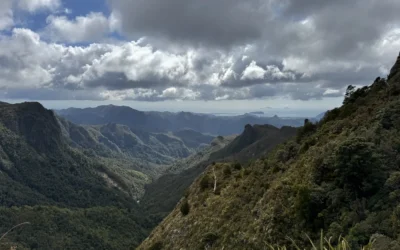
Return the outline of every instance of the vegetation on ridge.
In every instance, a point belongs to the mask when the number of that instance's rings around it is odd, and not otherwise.
[[[307,120],[294,138],[278,146],[271,152],[252,162],[249,166],[239,169],[234,168],[235,163],[218,163],[207,168],[203,175],[199,177],[189,189],[186,196],[176,208],[151,234],[138,249],[149,249],[156,244],[164,249],[265,249],[267,243],[290,246],[293,240],[302,249],[311,244],[306,235],[318,243],[321,228],[326,232],[326,237],[332,239],[332,245],[337,245],[340,236],[344,236],[351,249],[358,249],[367,244],[374,235],[380,235],[373,249],[400,249],[399,241],[400,237],[400,157],[400,72],[396,71],[387,79],[377,78],[373,84],[359,89],[349,88],[342,107],[327,112],[323,119],[315,125]],[[190,212],[184,217],[179,209],[183,201],[190,205]],[[203,184],[204,177],[208,179],[208,185]],[[216,189],[212,181],[217,182]],[[387,244],[381,242],[382,237]]]

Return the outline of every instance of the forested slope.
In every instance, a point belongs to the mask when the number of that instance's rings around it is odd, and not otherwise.
[[[103,162],[94,157],[90,158],[75,148],[70,147],[62,133],[61,128],[56,117],[53,112],[45,109],[38,103],[24,103],[20,104],[0,104],[0,232],[5,232],[17,224],[25,222],[31,223],[20,227],[9,233],[0,243],[0,249],[8,249],[12,246],[18,246],[18,249],[127,249],[139,243],[146,235],[149,223],[144,219],[143,214],[130,193],[123,187],[116,185],[102,174],[107,167]]]
[[[219,163],[212,165],[196,180],[171,214],[153,231],[148,239],[138,249],[219,249],[266,249],[270,244],[293,247],[292,240],[302,247],[311,247],[307,234],[318,245],[321,229],[334,245],[340,236],[345,236],[352,249],[358,249],[377,236],[385,239],[386,245],[375,245],[375,249],[399,249],[400,221],[400,69],[398,60],[387,79],[377,78],[372,85],[357,89],[349,85],[342,106],[327,112],[322,120],[315,125],[306,120],[303,127],[298,130],[296,137],[280,145],[272,151],[254,160],[250,166],[244,168],[234,163]]]

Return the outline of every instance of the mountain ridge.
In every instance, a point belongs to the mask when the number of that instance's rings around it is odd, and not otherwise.
[[[400,181],[399,167],[400,113],[399,103],[400,87],[399,57],[388,79],[377,78],[372,85],[356,89],[352,85],[348,88],[342,106],[327,112],[321,121],[315,124],[307,120],[297,132],[295,138],[278,145],[275,149],[253,161],[249,166],[240,168],[233,163],[223,162],[209,165],[203,174],[198,177],[175,208],[137,249],[177,249],[262,249],[270,246],[293,246],[292,240],[302,249],[310,246],[309,236],[318,245],[322,229],[327,238],[335,245],[340,236],[345,236],[352,249],[359,249],[378,234],[389,242],[384,245],[372,242],[373,250],[399,249],[400,228],[399,195],[398,189]]]
[[[170,131],[175,132],[180,130],[189,129],[194,130],[201,133],[226,136],[241,133],[243,128],[247,124],[269,124],[276,127],[289,126],[301,126],[303,122],[303,118],[292,118],[282,119],[276,116],[272,117],[260,117],[252,115],[241,115],[229,117],[204,114],[200,114],[188,112],[180,112],[176,113],[168,112],[155,112],[157,111],[144,112],[140,111],[124,106],[107,105],[109,106],[101,106],[94,108],[81,109],[73,108],[56,111],[59,115],[76,124],[98,125],[105,124],[112,122],[129,126],[129,127],[143,130],[149,132],[163,132]]]

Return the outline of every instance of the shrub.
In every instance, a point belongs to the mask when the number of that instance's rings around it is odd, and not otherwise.
[[[149,249],[150,250],[160,250],[164,247],[163,246],[162,242],[158,241],[154,243]]]
[[[187,216],[190,211],[190,206],[187,200],[185,200],[181,205],[180,210],[182,214],[182,215]]]
[[[234,167],[236,170],[240,170],[242,167],[240,163],[238,162],[237,161],[234,165]]]
[[[216,233],[209,232],[205,234],[204,235],[202,239],[203,244],[204,242],[205,247],[210,247],[215,243],[218,238],[218,235],[214,234]]]
[[[201,179],[200,184],[200,188],[203,192],[205,190],[209,187],[209,183],[210,181],[208,175],[206,175]]]
[[[335,163],[336,183],[337,186],[353,191],[357,195],[371,195],[383,185],[383,180],[379,170],[380,166],[379,156],[374,152],[378,151],[374,148],[374,144],[366,142],[361,138],[356,138],[344,142],[339,148],[336,153]]]
[[[250,170],[246,168],[247,169],[244,169],[242,173],[243,173],[243,176],[247,176],[252,172]]]
[[[306,136],[311,134],[315,132],[317,127],[314,123],[311,122],[307,119],[305,119],[304,124],[305,125],[297,130],[296,141],[299,142]]]
[[[335,120],[340,114],[340,110],[339,108],[335,108],[331,110],[326,113],[324,117],[321,121],[321,124],[323,124],[330,121]]]
[[[225,177],[226,177],[230,176],[232,172],[230,166],[228,165],[227,164],[224,168],[223,172]]]

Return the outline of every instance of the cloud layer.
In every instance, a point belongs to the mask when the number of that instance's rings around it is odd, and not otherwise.
[[[348,84],[363,85],[368,84],[379,75],[386,76],[400,49],[400,17],[396,11],[400,8],[400,1],[357,0],[353,1],[271,0],[250,0],[246,1],[230,0],[211,1],[179,0],[108,0],[111,15],[93,11],[83,16],[59,15],[64,3],[59,1],[41,0],[32,1],[16,0],[5,0],[0,3],[0,30],[9,30],[0,36],[0,87],[3,98],[13,98],[50,100],[67,99],[94,100],[136,100],[151,101],[174,100],[238,100],[279,97],[306,100],[340,96]],[[46,21],[46,27],[36,30],[15,27],[14,12],[36,12],[45,10],[49,12]]]

